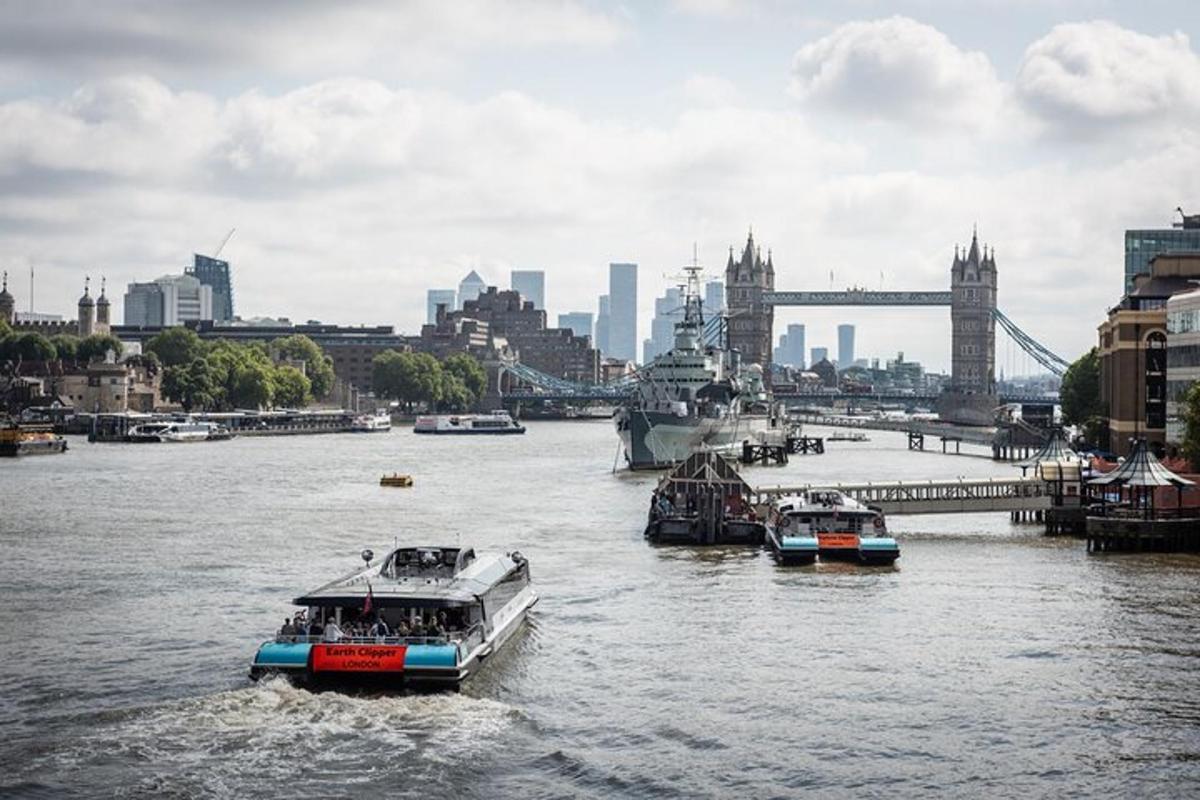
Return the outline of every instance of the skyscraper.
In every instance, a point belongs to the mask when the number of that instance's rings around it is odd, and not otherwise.
[[[837,365],[839,369],[843,370],[848,368],[853,365],[855,359],[854,355],[855,345],[855,326],[852,324],[842,324],[837,327],[838,337],[838,352]]]
[[[824,347],[814,347],[811,351],[809,369],[819,362],[828,358],[828,349]]]
[[[536,309],[545,309],[544,297],[545,291],[545,271],[521,270],[512,270],[510,276],[511,288],[519,292],[525,300],[532,301]]]
[[[803,369],[805,365],[806,341],[806,335],[805,324],[788,324],[786,338],[786,346],[784,354],[784,361],[795,368]]]
[[[475,270],[471,270],[461,281],[458,288],[458,296],[457,300],[458,308],[461,310],[466,302],[477,299],[487,288],[487,284],[479,275]]]
[[[557,327],[561,329],[570,329],[575,336],[582,336],[593,337],[593,314],[589,312],[568,312],[570,313],[558,314],[558,320]]]
[[[128,284],[124,299],[124,325],[131,326],[158,327],[164,324],[163,288],[156,282],[135,283]]]
[[[723,281],[713,280],[706,283],[704,289],[703,309],[706,320],[716,317],[724,310],[725,302],[725,286]]]
[[[234,311],[230,266],[229,262],[194,253],[194,264],[184,272],[198,279],[201,284],[210,287],[212,296],[212,312],[209,318],[219,322],[226,322],[233,319]]]
[[[636,361],[638,337],[637,332],[638,313],[637,298],[637,263],[610,263],[610,279],[609,283],[610,313],[608,336],[610,355],[626,361]]]
[[[454,311],[456,307],[457,292],[453,289],[429,289],[427,292],[427,317],[426,324],[436,324],[436,311],[439,304],[445,305],[447,311]]]
[[[678,288],[668,288],[662,297],[655,300],[655,315],[652,319],[650,337],[643,342],[643,363],[649,363],[655,357],[671,350],[674,344],[674,325],[684,317],[684,300],[682,291]]]
[[[611,305],[609,295],[600,295],[598,303],[598,313],[595,326],[595,347],[607,356],[609,349],[609,336],[611,316]]]

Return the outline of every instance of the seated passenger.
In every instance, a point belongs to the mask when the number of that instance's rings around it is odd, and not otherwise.
[[[323,635],[324,629],[319,618],[314,618],[314,619],[307,629],[307,636],[310,638],[319,638]]]
[[[424,637],[426,634],[426,630],[421,618],[419,617],[413,619],[410,631],[410,635],[414,637]]]
[[[431,617],[430,623],[426,629],[426,636],[433,637],[440,637],[445,635],[445,632],[440,620],[435,617]]]
[[[291,619],[286,618],[278,633],[278,637],[286,641],[294,641],[296,634],[296,629]]]
[[[406,621],[402,618],[398,623],[395,629],[395,635],[402,638],[407,637],[411,635],[411,631]]]

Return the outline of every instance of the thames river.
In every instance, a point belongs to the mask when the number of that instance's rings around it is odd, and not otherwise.
[[[1197,796],[1200,784],[1200,561],[1196,556],[1089,556],[1077,539],[1045,539],[1036,526],[1012,524],[1005,514],[890,518],[903,552],[894,570],[830,564],[782,570],[760,549],[653,548],[641,538],[654,475],[613,472],[617,440],[608,422],[532,422],[525,437],[419,437],[402,428],[388,434],[249,439],[187,445],[92,445],[75,438],[67,455],[0,462],[0,626],[5,639],[0,684],[0,796],[88,797],[513,798],[963,796]],[[394,544],[464,544],[525,553],[541,598],[529,626],[458,694],[407,697],[312,694],[277,680],[251,685],[246,670],[259,642],[272,636],[300,592],[358,567],[363,546],[381,554]],[[750,483],[1011,476],[1015,468],[981,458],[907,452],[903,434],[878,432],[869,443],[831,443],[825,456],[796,457],[788,467],[744,469]],[[381,489],[378,476],[395,470],[415,475],[413,489]]]

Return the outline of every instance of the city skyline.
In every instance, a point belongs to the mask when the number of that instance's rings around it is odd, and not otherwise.
[[[780,289],[821,289],[833,285],[944,290],[952,249],[975,222],[1006,265],[998,304],[1028,331],[1069,359],[1090,346],[1093,322],[1081,309],[1113,305],[1123,282],[1123,230],[1162,229],[1200,200],[1187,169],[1197,155],[1200,9],[1182,2],[1155,4],[1155,14],[1090,0],[1049,5],[984,3],[968,11],[951,2],[842,4],[815,1],[801,13],[761,3],[683,2],[610,8],[575,1],[535,8],[515,32],[501,6],[444,7],[421,3],[373,12],[371,26],[352,14],[330,20],[318,4],[297,3],[284,18],[238,4],[199,22],[194,8],[162,7],[153,26],[139,28],[137,3],[72,7],[72,37],[64,34],[58,13],[36,6],[12,7],[0,32],[9,80],[0,82],[0,120],[22,136],[0,142],[0,167],[8,177],[0,217],[0,263],[23,298],[30,265],[37,269],[37,311],[68,314],[82,276],[106,274],[115,287],[178,271],[192,253],[215,252],[230,227],[238,231],[220,255],[232,263],[237,314],[386,325],[415,334],[425,317],[425,288],[453,286],[471,268],[498,286],[512,269],[543,264],[555,311],[594,307],[612,260],[641,263],[638,329],[648,330],[653,299],[696,247],[710,277],[752,224],[773,247]],[[949,321],[944,313],[878,310],[856,321],[863,347],[903,327],[903,349],[932,368],[947,369]],[[296,48],[293,43],[315,29],[331,33],[325,48]],[[781,309],[777,328],[800,318]]]

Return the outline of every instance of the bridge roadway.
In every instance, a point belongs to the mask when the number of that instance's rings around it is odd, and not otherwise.
[[[767,305],[778,306],[950,306],[952,302],[952,291],[870,291],[859,289],[851,289],[846,291],[785,291],[769,292],[764,294],[764,301]]]
[[[758,502],[767,503],[778,497],[797,494],[810,489],[835,489],[867,505],[879,508],[887,515],[1021,511],[1035,511],[1049,509],[1052,501],[1047,483],[1037,477],[1015,478],[961,479],[942,481],[905,481],[882,483],[764,486],[754,489]]]

